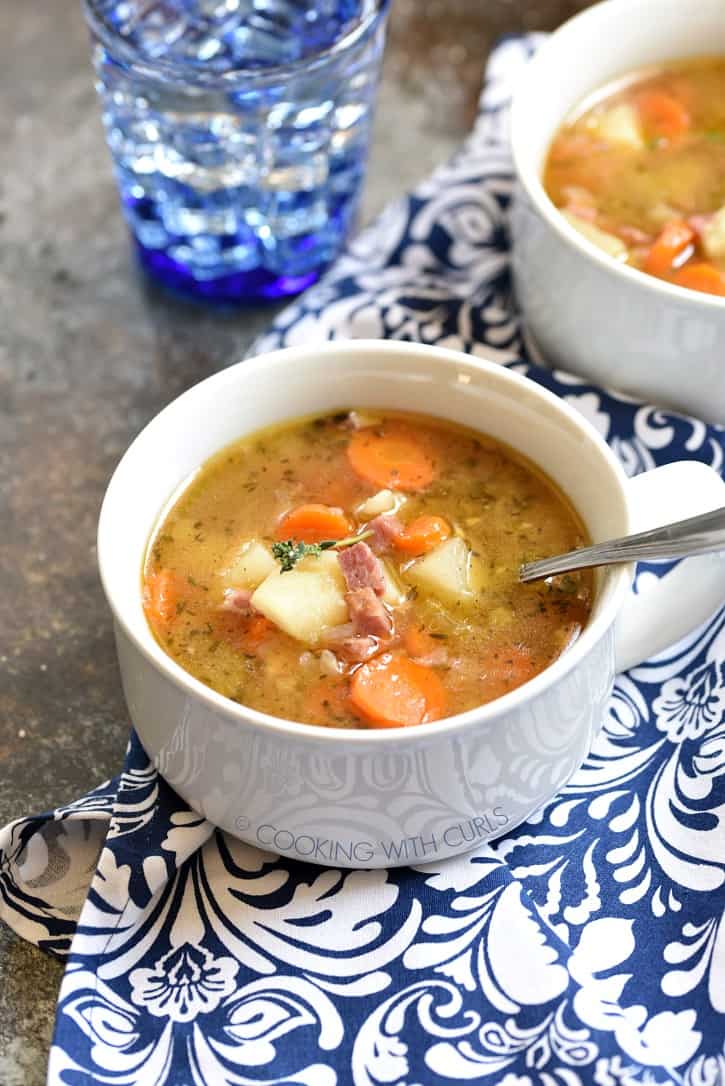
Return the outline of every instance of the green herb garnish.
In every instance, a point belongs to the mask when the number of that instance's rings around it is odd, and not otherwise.
[[[312,544],[290,539],[273,543],[271,548],[273,556],[280,564],[282,573],[291,571],[302,558],[313,556],[318,556],[324,551],[332,549],[341,549],[351,546],[368,538],[374,534],[370,529],[340,540],[327,540]]]
[[[299,541],[288,540],[272,543],[272,554],[280,563],[282,573],[292,570],[298,561],[308,556],[319,556],[323,549],[330,549],[331,544],[327,541],[320,544],[310,544]]]

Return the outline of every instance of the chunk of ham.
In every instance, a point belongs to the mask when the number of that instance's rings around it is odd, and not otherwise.
[[[229,588],[224,591],[224,601],[222,605],[222,609],[245,615],[251,615],[257,612],[251,602],[255,590],[249,589]]]
[[[368,636],[355,636],[344,640],[339,646],[338,651],[339,655],[344,659],[352,663],[362,662],[368,659],[378,651],[379,645],[375,638]]]
[[[388,638],[392,632],[392,620],[383,603],[370,586],[356,589],[347,593],[346,600],[355,636]]]
[[[380,596],[384,594],[386,585],[382,565],[366,542],[359,542],[350,547],[340,550],[338,554],[338,559],[349,591],[352,592],[358,589],[368,587],[372,589],[376,595]]]
[[[336,627],[329,628],[325,631],[323,639],[325,645],[334,652],[337,657],[349,662],[361,662],[378,652],[379,646],[378,642],[373,636],[356,634],[354,624],[350,622]]]
[[[374,532],[369,541],[370,548],[377,553],[384,553],[390,550],[394,542],[403,533],[404,527],[398,517],[393,514],[381,514],[367,523],[366,529]]]

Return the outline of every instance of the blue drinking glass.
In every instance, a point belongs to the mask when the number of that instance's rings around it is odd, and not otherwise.
[[[84,0],[104,123],[124,210],[142,266],[169,287],[208,300],[239,301],[292,295],[314,282],[338,253],[353,224],[366,164],[375,96],[384,45],[388,0]]]

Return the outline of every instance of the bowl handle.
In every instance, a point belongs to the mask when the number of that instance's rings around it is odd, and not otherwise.
[[[632,592],[619,615],[616,626],[616,671],[620,672],[634,667],[672,645],[709,618],[725,601],[725,552],[684,559],[661,578],[639,593]],[[711,468],[697,461],[680,461],[646,472],[627,481],[626,490],[633,532],[645,531],[675,521],[711,511],[725,505],[725,481]]]

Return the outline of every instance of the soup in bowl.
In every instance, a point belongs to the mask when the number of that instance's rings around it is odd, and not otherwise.
[[[517,578],[521,563],[570,550],[587,542],[584,527],[568,500],[536,466],[494,439],[443,420],[401,412],[352,410],[293,421],[246,437],[218,453],[197,472],[156,529],[144,564],[145,611],[159,644],[191,675],[238,703],[291,720],[331,727],[380,729],[424,724],[483,705],[527,682],[556,659],[577,639],[591,611],[592,573],[587,570],[525,586]]]
[[[722,178],[723,146],[722,88],[725,84],[725,9],[719,0],[701,0],[695,18],[688,0],[605,0],[566,23],[545,42],[520,77],[512,108],[511,139],[517,182],[512,221],[514,243],[513,266],[517,294],[532,338],[548,361],[598,381],[714,422],[725,422],[725,194]]]
[[[659,582],[654,603],[630,593],[631,569],[623,567],[520,593],[512,572],[522,557],[624,533],[723,505],[723,482],[702,464],[672,465],[630,481],[596,431],[564,402],[514,372],[452,351],[403,343],[356,341],[290,349],[239,364],[204,381],[163,410],[135,440],[110,482],[100,518],[98,549],[102,580],[114,617],[122,679],[132,721],[154,764],[186,801],[219,826],[254,844],[318,863],[378,867],[455,854],[510,829],[552,796],[584,759],[600,723],[616,671],[656,652],[707,616],[725,593],[725,562],[692,558]]]
[[[545,190],[567,220],[585,239],[615,259],[679,287],[725,297],[725,58],[704,57],[669,63],[649,71],[631,74],[579,106],[556,135],[548,153],[544,173]]]

